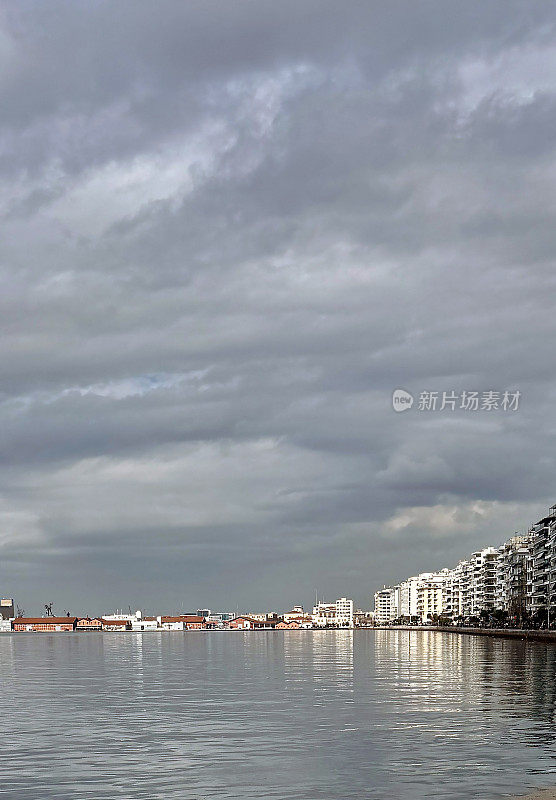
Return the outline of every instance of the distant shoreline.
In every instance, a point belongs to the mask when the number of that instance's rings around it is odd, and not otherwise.
[[[81,635],[104,634],[114,635],[127,634],[164,634],[219,633],[250,634],[263,633],[267,634],[274,633],[280,634],[287,633],[299,633],[332,632],[362,630],[376,630],[377,628],[368,627],[364,628],[346,627],[319,627],[317,628],[281,629],[271,628],[239,629],[221,628],[203,628],[176,630],[157,628],[142,630],[135,630],[131,629],[123,630],[79,629],[58,631],[50,630],[30,631],[0,630],[0,636],[5,635],[49,635],[77,634]]]

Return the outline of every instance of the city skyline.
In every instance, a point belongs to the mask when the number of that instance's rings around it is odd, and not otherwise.
[[[517,626],[527,621],[553,628],[556,617],[556,503],[541,518],[529,526],[526,533],[515,533],[500,545],[483,544],[481,548],[459,560],[456,566],[411,575],[390,586],[384,585],[374,595],[375,621],[379,624],[402,620],[423,623],[444,619],[446,624],[457,624],[490,620],[492,615],[501,612],[504,620],[510,620]],[[498,615],[498,623],[504,621]]]

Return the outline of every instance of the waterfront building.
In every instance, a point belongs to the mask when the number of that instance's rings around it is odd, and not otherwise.
[[[552,506],[549,510],[549,514],[531,527],[530,532],[529,555],[527,561],[527,610],[533,614],[540,614],[547,610],[553,619],[556,601],[556,506]]]
[[[286,623],[292,619],[296,619],[304,616],[304,610],[302,605],[298,605],[293,607],[291,611],[286,613],[282,614],[282,618]]]
[[[527,561],[529,554],[530,537],[516,534],[501,545],[498,551],[496,578],[495,607],[513,617],[521,617],[526,609]]]
[[[417,615],[417,601],[419,576],[413,576],[399,584],[399,614],[395,614],[409,622],[416,621]],[[392,604],[396,606],[396,596],[394,587],[394,593],[392,597]],[[397,612],[398,608],[394,608],[391,613]]]
[[[464,616],[478,616],[483,612],[495,610],[497,560],[499,551],[495,548],[490,546],[471,554],[469,561],[469,576],[467,597],[464,606]]]
[[[548,557],[549,562],[548,567],[548,596],[547,600],[548,624],[553,624],[556,619],[556,506],[552,506],[549,511],[549,518]]]
[[[101,630],[102,628],[102,618],[92,618],[86,617],[84,618],[78,618],[76,625],[76,630],[82,631]]]
[[[470,576],[471,568],[469,560],[463,559],[449,573],[446,584],[446,591],[445,604],[442,612],[454,620],[463,617],[468,613],[470,592]]]
[[[387,624],[395,618],[392,614],[392,588],[386,586],[374,594],[374,618],[377,625]]]
[[[428,572],[413,576],[402,582],[399,586],[392,589],[391,610],[392,619],[400,618],[408,622],[425,622],[434,615],[440,615],[444,610],[446,586],[451,570],[445,569],[438,572]]]
[[[197,615],[182,615],[186,630],[200,630],[205,628],[205,620],[203,616]]]
[[[186,629],[186,624],[184,620],[183,616],[162,615],[160,618],[160,628],[163,630],[167,630],[171,631],[182,630],[182,631]]]
[[[354,607],[353,600],[344,597],[338,599],[336,602],[336,625],[339,627],[347,627],[352,628],[354,624]]]
[[[417,615],[422,623],[428,622],[441,615],[443,608],[443,600],[444,584],[446,580],[446,575],[442,573],[433,573],[429,577],[423,578],[419,581],[417,588]]]
[[[252,618],[248,616],[240,616],[229,622],[229,628],[232,630],[263,630],[274,629],[278,623],[274,620],[260,620]]]
[[[397,586],[385,587],[375,594],[375,612],[377,624],[384,624],[398,619],[411,622],[425,622],[436,617],[448,617],[455,621],[470,621],[474,617],[489,617],[494,611],[504,611],[513,621],[522,620],[526,612],[537,616],[539,621],[546,621],[548,625],[556,622],[556,505],[553,505],[545,517],[533,525],[527,535],[516,534],[497,548],[489,546],[475,552],[467,559],[461,560],[456,567],[433,573],[422,573],[404,580]]]
[[[149,616],[143,617],[140,612],[136,612],[136,614],[131,621],[131,630],[139,632],[144,631],[155,631],[160,627],[161,618]]]
[[[335,626],[336,622],[336,603],[319,602],[313,607],[312,618],[313,626],[318,628],[331,627]]]
[[[219,625],[226,623],[235,618],[236,614],[232,612],[214,612],[209,615],[204,617],[207,622],[215,622]]]
[[[249,618],[255,619],[262,622],[262,621],[278,619],[278,615],[274,612],[249,612],[246,616],[251,617]]]
[[[70,632],[76,629],[77,618],[68,616],[64,617],[53,617],[34,618],[28,617],[18,617],[13,620],[12,627],[14,631],[25,632]]]
[[[353,627],[353,613],[354,605],[352,600],[344,597],[332,603],[323,602],[319,602],[313,607],[312,620],[313,627],[321,628],[330,627]]]
[[[390,588],[391,595],[390,600],[390,609],[391,619],[398,619],[401,615],[401,588],[399,584]]]
[[[120,619],[102,618],[102,631],[122,631],[131,630],[131,623],[129,619]]]
[[[142,612],[138,611],[134,614],[130,612],[117,611],[112,614],[102,614],[102,620],[109,621],[113,620],[118,621],[126,621],[131,623],[131,620],[139,614],[139,616]]]

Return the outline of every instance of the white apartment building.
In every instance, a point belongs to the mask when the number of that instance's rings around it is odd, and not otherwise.
[[[353,600],[344,597],[338,599],[336,602],[336,624],[340,627],[353,627],[354,623],[354,607]]]
[[[408,621],[417,616],[418,612],[417,607],[418,587],[420,576],[412,576],[400,584],[400,616],[408,619]]]
[[[445,601],[444,597],[446,584],[451,570],[445,569],[439,572],[429,572],[410,577],[399,585],[399,612],[397,616],[405,618],[409,621],[425,621],[434,614],[441,615]]]
[[[498,550],[496,578],[495,607],[513,616],[521,616],[526,607],[527,567],[527,561],[529,554],[529,537],[516,534],[504,543]]]
[[[498,548],[486,547],[471,554],[469,558],[460,561],[455,568],[412,576],[394,587],[385,587],[375,594],[375,607],[376,623],[383,624],[400,618],[412,622],[426,622],[436,616],[448,616],[454,621],[461,621],[497,610],[505,611],[514,621],[522,618],[525,612],[547,616],[550,627],[556,627],[556,505],[553,505],[543,519],[533,525],[526,536],[516,534]]]
[[[434,575],[429,578],[424,578],[419,582],[417,590],[417,615],[423,624],[429,621],[435,616],[440,616],[443,609],[444,584],[446,579],[445,575]]]
[[[551,506],[548,515],[531,527],[530,534],[529,556],[527,562],[527,610],[533,614],[548,608],[553,616],[556,602],[556,506]]]
[[[385,587],[374,594],[374,612],[375,624],[379,625],[386,624],[395,618],[395,615],[392,615],[392,589],[389,587]]]
[[[496,606],[496,581],[498,550],[492,546],[472,554],[469,560],[469,573],[466,602],[464,606],[464,615],[478,616],[483,611],[492,611]]]
[[[336,614],[336,604],[334,603],[319,602],[313,609],[312,618],[313,626],[318,627],[323,627],[332,626],[335,624]]]
[[[443,604],[443,614],[455,619],[466,615],[469,601],[469,588],[470,562],[467,560],[461,560],[456,567],[448,571],[445,587],[445,594]]]
[[[320,602],[313,608],[312,621],[314,627],[353,627],[353,600],[343,597],[332,603]]]

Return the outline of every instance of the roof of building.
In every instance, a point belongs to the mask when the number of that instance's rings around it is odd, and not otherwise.
[[[14,624],[73,624],[77,621],[77,617],[67,617],[69,616],[57,617],[52,616],[48,617],[35,618],[31,617],[18,617],[14,619]]]
[[[114,620],[108,619],[102,619],[102,624],[104,625],[111,626],[109,625],[116,626],[126,626],[131,623],[130,622],[129,620],[125,619]]]

